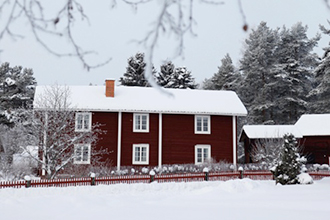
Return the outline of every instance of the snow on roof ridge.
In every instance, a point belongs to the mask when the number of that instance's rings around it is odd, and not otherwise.
[[[301,116],[295,124],[295,125],[300,132],[305,136],[330,136],[330,125],[329,127],[330,121],[330,113],[325,113],[327,114],[305,114]]]
[[[115,111],[132,112],[140,111],[147,112],[190,114],[203,114],[226,115],[246,116],[247,110],[235,92],[231,91],[194,90],[176,89],[165,89],[174,95],[174,98],[165,95],[154,88],[150,87],[137,87],[115,86],[115,98],[108,98],[104,96],[105,86],[82,86],[74,85],[72,86],[66,86],[70,89],[71,97],[70,101],[76,109],[83,110]],[[41,96],[43,91],[48,86],[37,86],[36,90],[35,97]]]
[[[266,138],[280,138],[287,134],[291,133],[292,134],[297,138],[302,138],[302,134],[299,131],[295,126],[296,125],[243,125],[243,130],[247,136],[251,139]]]
[[[271,128],[285,129],[286,128],[291,130],[297,138],[305,136],[330,136],[330,113],[324,114],[306,114],[302,115],[294,125],[244,125],[243,130],[248,137],[252,139],[261,138],[270,138],[272,135],[274,139],[277,135],[276,134],[270,135]],[[282,130],[283,133],[286,130]]]

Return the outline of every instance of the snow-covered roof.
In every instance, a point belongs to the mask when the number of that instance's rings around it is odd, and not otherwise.
[[[330,114],[304,114],[306,115],[302,115],[295,125],[299,131],[304,135],[302,136],[329,136],[330,134]]]
[[[248,138],[253,139],[274,138],[281,138],[286,134],[292,134],[297,138],[302,138],[302,135],[297,128],[293,125],[244,125],[243,127],[243,131],[244,131]]]
[[[182,89],[165,89],[173,95],[171,96],[167,95],[154,88],[117,86],[115,88],[115,97],[105,97],[105,86],[67,86],[70,90],[70,100],[75,109],[83,111],[136,112],[186,114],[200,114],[223,115],[230,115],[243,116],[247,115],[247,110],[235,92],[229,91],[200,90]],[[47,86],[37,86],[35,93],[35,100],[42,96]],[[39,108],[35,102],[34,104],[34,108]]]

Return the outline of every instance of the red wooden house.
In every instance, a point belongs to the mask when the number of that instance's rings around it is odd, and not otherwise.
[[[236,164],[237,160],[237,117],[247,115],[246,109],[236,94],[230,91],[220,91],[164,89],[165,93],[154,88],[115,86],[115,80],[106,80],[106,86],[69,86],[71,95],[70,99],[76,111],[76,130],[81,132],[88,131],[93,123],[100,123],[106,132],[102,134],[96,146],[83,145],[79,152],[90,152],[91,148],[107,148],[110,153],[103,158],[110,160],[119,170],[121,166],[161,166],[165,164],[185,164],[190,163],[201,164],[212,158],[216,161],[221,160]],[[90,153],[84,153],[76,163],[88,164],[91,160]],[[35,97],[42,95],[43,86],[37,86]]]

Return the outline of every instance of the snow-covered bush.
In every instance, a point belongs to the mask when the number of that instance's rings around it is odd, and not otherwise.
[[[273,167],[279,159],[279,155],[280,150],[283,145],[283,140],[284,139],[281,138],[277,139],[261,139],[255,142],[255,144],[253,148],[252,147],[251,156],[253,161],[268,165],[269,167]]]

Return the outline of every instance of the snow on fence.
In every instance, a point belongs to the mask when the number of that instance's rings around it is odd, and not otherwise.
[[[155,181],[160,183],[169,182],[178,182],[209,181],[225,181],[233,179],[245,178],[249,178],[255,180],[272,180],[274,175],[269,171],[242,171],[226,172],[210,172],[187,174],[168,174],[154,175],[154,173],[150,175],[140,175],[118,176],[104,177],[96,178],[93,176],[89,178],[82,178],[60,179],[48,180],[44,179],[36,180],[31,180],[27,177],[25,181],[0,182],[0,188],[11,188],[34,187],[32,188],[41,187],[56,187],[79,186],[104,185],[108,185],[122,183],[126,184],[135,183],[149,183]],[[330,171],[320,171],[316,172],[308,172],[312,176],[314,180],[318,180],[324,177],[330,177]]]

